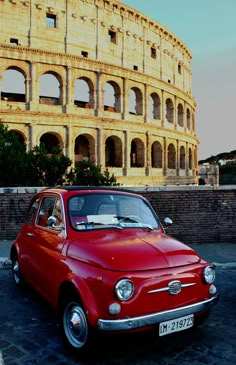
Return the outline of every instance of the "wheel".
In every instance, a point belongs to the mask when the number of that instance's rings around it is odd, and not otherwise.
[[[78,300],[74,300],[67,302],[62,311],[61,320],[62,330],[65,344],[67,348],[71,351],[80,353],[85,351],[88,347],[90,334],[89,331],[89,327],[86,316],[83,309]]]
[[[23,282],[22,275],[21,277],[20,267],[17,254],[16,251],[13,255],[12,260],[11,259],[12,263],[11,269],[12,267],[12,272],[13,280],[16,286],[22,286]]]

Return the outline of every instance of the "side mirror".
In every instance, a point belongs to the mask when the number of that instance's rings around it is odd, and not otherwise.
[[[54,216],[50,216],[47,221],[47,223],[50,228],[54,228],[57,224],[57,218]]]
[[[167,216],[164,220],[164,223],[165,227],[168,227],[172,225],[173,223],[173,221],[168,217]]]

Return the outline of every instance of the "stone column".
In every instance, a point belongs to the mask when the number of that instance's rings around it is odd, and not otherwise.
[[[164,137],[164,149],[163,153],[164,159],[163,174],[165,176],[167,176],[168,164],[168,142],[166,137]]]
[[[123,110],[123,114],[122,119],[126,120],[128,116],[129,110],[128,111],[129,107],[129,97],[127,87],[127,79],[125,78],[123,78],[123,96],[122,100],[123,104],[122,108]]]
[[[177,104],[176,100],[176,96],[174,96],[174,106],[173,104],[174,110],[173,114],[174,116],[174,121],[173,119],[174,129],[177,130],[178,128],[177,124],[178,122],[178,112],[177,107],[176,103]]]
[[[161,110],[161,125],[163,128],[165,124],[166,114],[166,108],[165,99],[164,92],[162,89],[161,94],[161,107],[162,105]]]
[[[101,111],[103,111],[104,104],[103,101],[103,93],[101,80],[102,76],[102,72],[101,71],[97,71],[97,77],[96,94],[96,116],[100,116],[101,115]]]
[[[146,133],[146,146],[145,161],[146,171],[146,175],[148,176],[150,175],[151,163],[150,164],[151,159],[150,142],[150,136],[148,130]]]
[[[149,103],[147,89],[147,84],[145,84],[144,87],[144,123],[147,123],[148,117],[148,111]]]
[[[129,145],[128,132],[126,131],[124,131],[124,165],[123,172],[124,176],[128,176],[128,169],[130,166],[130,150]]]
[[[1,98],[2,84],[2,75],[0,75],[0,100],[1,102]]]
[[[36,111],[38,110],[39,100],[39,81],[40,81],[37,77],[37,62],[33,61],[32,61],[30,65],[31,81],[30,90],[29,88],[30,98],[29,96],[30,104],[30,110]]]
[[[180,176],[180,155],[179,144],[179,140],[177,140],[177,144],[176,149],[177,149],[176,154],[176,175],[179,176]]]
[[[65,87],[66,93],[66,112],[71,113],[74,111],[73,107],[74,107],[72,98],[73,92],[73,87],[71,79],[71,66],[67,66],[66,71],[66,89]]]
[[[31,151],[32,150],[34,146],[33,145],[33,130],[32,123],[29,123],[28,126],[28,139],[27,148],[27,152]]]
[[[29,109],[30,97],[30,86],[31,80],[30,78],[26,78],[25,81],[25,101],[27,108],[28,109]]]
[[[97,164],[102,166],[103,168],[105,165],[105,151],[103,151],[104,146],[103,141],[103,137],[101,128],[97,128]]]

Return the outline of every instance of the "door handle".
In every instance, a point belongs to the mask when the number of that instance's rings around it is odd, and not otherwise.
[[[29,232],[25,234],[29,236],[31,237],[34,237],[35,236],[34,233]]]

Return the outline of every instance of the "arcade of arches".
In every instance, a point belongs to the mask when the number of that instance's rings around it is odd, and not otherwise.
[[[141,185],[173,183],[194,183],[197,165],[196,141],[190,144],[186,136],[194,131],[194,117],[191,113],[190,107],[186,107],[186,103],[178,103],[175,111],[175,102],[168,96],[162,106],[163,94],[157,91],[151,92],[145,101],[142,91],[136,86],[129,89],[125,97],[128,101],[127,122],[123,120],[124,112],[124,99],[122,102],[122,88],[117,82],[109,80],[104,83],[101,93],[102,111],[97,110],[95,90],[97,86],[87,77],[81,77],[74,80],[71,101],[69,107],[73,108],[71,120],[68,124],[69,117],[64,118],[53,113],[53,108],[63,107],[63,99],[68,98],[68,91],[63,84],[63,79],[56,73],[46,72],[38,78],[38,99],[33,101],[38,113],[42,107],[46,107],[44,118],[45,123],[26,123],[27,128],[16,127],[14,122],[10,126],[30,148],[37,144],[43,143],[50,154],[53,146],[59,146],[66,155],[75,163],[82,160],[89,160],[111,170],[123,185]],[[22,110],[22,105],[28,105],[30,110],[33,105],[30,101],[30,91],[32,87],[23,71],[15,67],[9,67],[2,73],[1,105],[16,107]],[[12,77],[18,79],[18,87],[20,91],[16,92],[11,81]],[[101,120],[94,123],[94,118],[94,114],[103,113]],[[80,123],[75,117],[79,115]],[[36,99],[36,91],[32,91]]]

